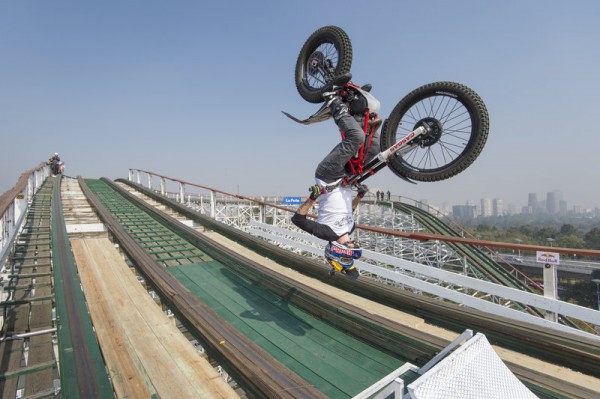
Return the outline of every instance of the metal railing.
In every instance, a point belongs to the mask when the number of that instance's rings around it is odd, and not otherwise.
[[[3,265],[6,257],[18,232],[29,205],[34,195],[50,174],[50,168],[44,163],[40,163],[39,165],[23,173],[18,180],[15,186],[0,196],[0,265]]]
[[[254,198],[231,193],[142,170],[129,169],[129,181],[144,186],[143,181],[147,182],[148,188],[164,196],[176,198],[177,202],[188,206],[218,221],[247,232],[251,230],[251,224],[257,222],[292,231],[298,231],[291,223],[289,218],[299,205],[287,206],[282,204],[281,198]],[[375,242],[380,242],[382,237],[408,243],[423,250],[429,244],[457,243],[492,248],[504,248],[537,251],[550,251],[568,254],[575,254],[600,257],[600,251],[557,247],[551,248],[541,246],[485,241],[469,237],[425,233],[416,229],[406,229],[395,226],[391,228],[374,227],[383,224],[367,225],[358,223],[356,228],[359,234],[374,234],[379,237]],[[506,297],[492,291],[485,296],[492,297],[490,301],[496,304],[503,303],[503,307],[510,307],[501,300]],[[367,250],[371,249],[381,254],[406,259],[403,255],[363,245],[363,249]],[[473,297],[472,290],[480,287],[467,287],[458,283],[453,289]],[[299,241],[284,246],[294,252],[298,251]],[[158,178],[160,182],[160,190],[153,188],[153,184]],[[363,273],[371,274],[370,265],[362,268]],[[552,306],[541,307],[550,312],[557,312]],[[590,322],[590,316],[579,316],[580,320]],[[446,289],[452,289],[453,284],[444,283]],[[195,189],[203,190],[202,194],[192,193]],[[420,291],[429,292],[422,288],[412,287]],[[246,208],[244,212],[239,212],[242,205]],[[361,243],[368,244],[367,240],[363,240],[361,235]],[[595,324],[599,321],[596,317],[592,317]],[[142,179],[142,174],[147,174],[146,179]],[[556,313],[564,313],[562,308]],[[169,183],[172,190],[166,189]],[[592,325],[587,328],[593,331]],[[173,184],[178,186],[173,190]],[[436,266],[439,270],[444,267]],[[431,281],[435,285],[440,283]],[[428,292],[435,295],[439,293]],[[525,300],[525,304],[530,302]]]

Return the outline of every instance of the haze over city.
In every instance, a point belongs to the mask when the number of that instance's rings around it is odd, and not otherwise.
[[[596,121],[599,78],[600,2],[589,0],[570,2],[547,1],[461,2],[431,1],[413,2],[379,1],[366,11],[360,2],[271,2],[128,1],[78,2],[61,0],[53,1],[0,1],[0,154],[5,163],[0,178],[0,194],[14,185],[20,174],[59,152],[66,165],[66,176],[125,178],[129,168],[138,168],[244,195],[305,195],[317,164],[340,139],[333,121],[303,127],[282,116],[281,109],[305,118],[318,108],[299,97],[292,76],[298,52],[308,36],[322,25],[340,25],[352,39],[354,82],[373,84],[372,94],[381,100],[384,118],[404,95],[421,85],[440,80],[458,81],[474,89],[487,104],[491,123],[489,139],[480,157],[463,173],[444,182],[407,184],[386,170],[366,182],[369,186],[434,204],[464,204],[484,198],[502,198],[505,204],[526,205],[529,192],[544,197],[548,191],[560,190],[570,206],[600,207],[600,192],[595,163],[600,142]]]

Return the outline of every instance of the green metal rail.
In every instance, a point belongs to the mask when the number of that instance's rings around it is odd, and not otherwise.
[[[55,179],[52,198],[52,253],[55,287],[56,309],[57,319],[56,323],[59,348],[61,383],[61,396],[67,398],[115,398],[95,334],[90,316],[87,309],[66,229],[61,201],[60,182],[60,177]]]
[[[210,259],[204,253],[176,235],[169,229],[159,223],[143,211],[100,180],[85,180],[88,186],[98,198],[115,217],[118,222],[127,232],[133,238],[137,241],[156,262],[165,266],[174,266],[192,264]]]

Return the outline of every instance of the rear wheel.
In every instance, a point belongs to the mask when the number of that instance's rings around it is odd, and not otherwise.
[[[336,77],[350,72],[352,60],[352,49],[350,40],[346,33],[341,28],[334,26],[326,26],[317,30],[307,39],[299,53],[295,69],[295,81],[298,92],[304,100],[313,103],[323,102],[322,95],[327,84]]]
[[[381,149],[389,148],[400,139],[423,124],[430,126],[430,133],[420,138],[417,146],[405,154],[398,153],[390,158],[388,165],[396,175],[418,181],[429,182],[444,180],[460,173],[473,163],[484,147],[489,132],[489,117],[485,105],[477,93],[462,84],[451,82],[436,82],[419,87],[407,95],[397,104],[384,124],[381,135]]]

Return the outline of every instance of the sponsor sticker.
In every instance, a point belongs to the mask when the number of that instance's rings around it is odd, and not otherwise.
[[[302,198],[300,197],[283,197],[283,204],[286,205],[300,205],[302,201]]]
[[[543,251],[537,251],[536,254],[536,262],[546,264],[551,264],[558,265],[560,262],[560,254],[558,253]]]

